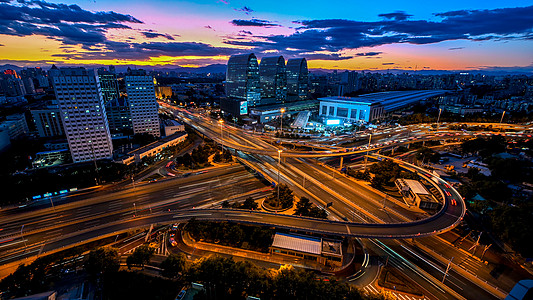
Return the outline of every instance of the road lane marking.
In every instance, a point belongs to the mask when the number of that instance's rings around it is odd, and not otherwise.
[[[0,248],[6,247],[9,246],[16,244],[21,243],[25,241],[28,241],[26,240],[22,240],[18,241],[10,243],[0,246]]]
[[[256,218],[260,219],[264,217],[261,216],[257,216],[250,213],[251,214],[226,214],[226,216],[231,217],[243,217],[252,218]]]
[[[174,215],[173,218],[181,218],[188,217],[205,216],[210,216],[213,214],[211,213],[207,214],[190,214],[178,215]]]

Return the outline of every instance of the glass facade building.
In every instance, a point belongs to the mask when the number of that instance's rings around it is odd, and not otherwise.
[[[118,83],[116,74],[112,73],[108,71],[104,68],[100,68],[98,71],[98,75],[101,87],[101,90],[104,103],[105,104],[111,100],[119,98],[119,94]]]
[[[247,107],[254,107],[260,104],[261,94],[259,67],[256,56],[253,54],[243,54],[241,55],[235,55],[231,56],[227,64],[226,81],[226,97],[238,100],[247,100]]]
[[[304,58],[299,58],[295,59],[289,59],[286,66],[287,72],[287,83],[288,101],[296,101],[303,100],[307,99],[308,89],[308,77],[309,77],[306,59]]]
[[[261,59],[260,68],[260,79],[262,90],[262,98],[273,98],[279,103],[283,103],[286,101],[287,91],[287,78],[285,62],[283,56],[276,56],[274,57],[265,57]]]

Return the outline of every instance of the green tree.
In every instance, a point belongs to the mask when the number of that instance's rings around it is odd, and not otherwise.
[[[258,209],[258,203],[256,203],[252,197],[248,197],[240,206],[239,208],[243,209],[256,210]]]
[[[155,251],[156,250],[152,248],[147,245],[144,245],[137,247],[131,255],[127,257],[126,262],[129,270],[133,266],[139,266],[143,269],[144,269],[144,265],[148,263],[153,255]]]
[[[230,151],[226,149],[225,148],[223,155],[223,160],[227,162],[232,161],[233,158],[232,157],[231,151]]]
[[[111,273],[117,272],[119,270],[120,264],[118,251],[116,249],[107,247],[103,247],[95,250],[90,251],[84,264],[84,267],[87,273],[92,280],[96,280],[100,275],[105,275]]]
[[[214,156],[213,159],[214,162],[221,162],[222,160],[222,154],[221,156],[220,152],[217,151]]]
[[[184,271],[186,262],[185,256],[182,252],[178,254],[171,254],[162,262],[160,266],[162,270],[161,274],[166,277],[169,278],[176,278],[179,274],[179,273]]]
[[[309,212],[312,207],[312,204],[308,198],[304,197],[302,197],[296,204],[296,209],[294,214],[297,215],[299,215],[308,216]]]
[[[288,208],[293,206],[294,201],[294,197],[293,192],[288,186],[284,184],[280,184],[279,186],[273,189],[272,194],[268,197],[266,201],[269,205],[273,207],[277,207],[278,205],[278,188],[279,190],[279,199],[280,207],[277,208]]]

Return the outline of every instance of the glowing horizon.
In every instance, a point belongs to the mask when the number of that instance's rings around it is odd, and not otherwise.
[[[275,1],[245,5],[240,2],[214,0],[182,1],[154,0],[148,3],[139,0],[87,2],[75,5],[77,1],[24,1],[7,0],[0,5],[0,57],[0,64],[12,64],[21,66],[42,65],[119,65],[199,67],[220,63],[225,64],[231,54],[254,52],[258,58],[281,54],[287,59],[293,57],[306,57],[310,69],[385,70],[390,69],[419,70],[464,70],[494,68],[515,68],[533,70],[533,6],[524,7],[521,0],[510,0],[505,7],[495,1],[473,1],[465,3],[456,0],[428,5],[420,0],[405,5],[388,0],[380,0],[373,4],[354,4],[333,0],[326,3],[312,0],[305,3]]]

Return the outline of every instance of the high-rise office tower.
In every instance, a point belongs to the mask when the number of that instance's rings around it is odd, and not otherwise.
[[[156,137],[160,137],[160,126],[158,112],[158,104],[155,97],[154,80],[152,76],[146,74],[145,70],[129,70],[125,77],[126,90],[127,92],[134,134],[148,133]]]
[[[247,100],[247,107],[254,107],[260,104],[261,92],[259,71],[259,67],[256,56],[253,54],[244,54],[240,55],[235,55],[231,56],[227,64],[226,81],[226,95],[228,98],[232,98],[236,100]]]
[[[121,132],[124,133],[131,134],[132,128],[132,124],[130,108],[127,98],[118,98],[110,101],[105,104],[106,110],[110,131],[113,133]]]
[[[284,103],[286,99],[287,93],[287,78],[285,62],[283,56],[276,56],[274,57],[265,57],[261,59],[260,68],[260,80],[261,84],[262,92],[261,91],[262,98],[273,98],[279,103]]]
[[[96,159],[112,158],[113,148],[104,105],[103,103],[99,79],[95,71],[82,68],[63,68],[59,69],[54,66],[49,72],[52,77],[52,81],[56,97],[58,101],[63,126],[68,142],[73,161],[80,162]]]
[[[98,68],[98,75],[101,87],[102,94],[104,105],[111,100],[119,98],[118,82],[117,79],[116,74],[106,70],[105,68]]]
[[[305,58],[299,58],[297,59],[289,59],[286,66],[287,72],[287,83],[288,101],[294,101],[303,100],[307,99],[308,89],[308,72],[307,63]]]

